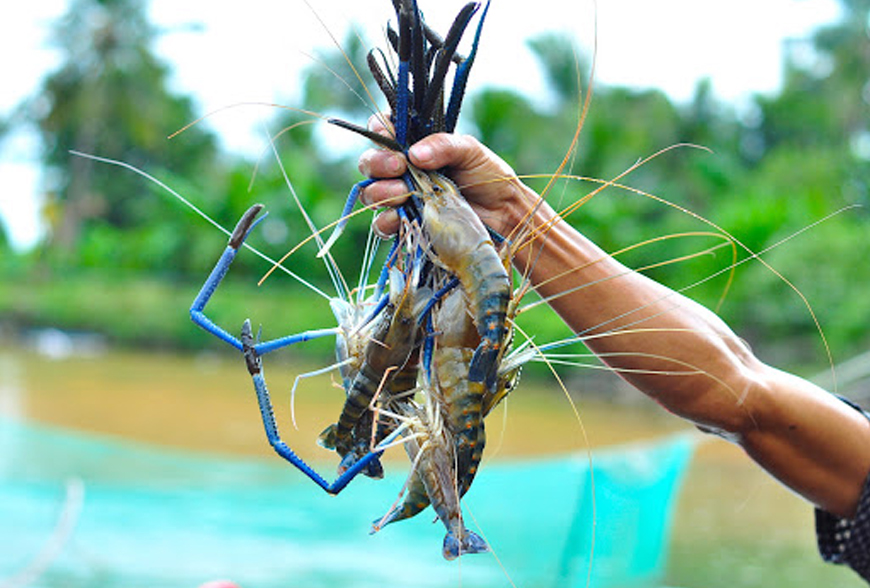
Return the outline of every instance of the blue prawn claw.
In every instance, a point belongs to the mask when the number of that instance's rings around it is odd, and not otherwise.
[[[373,458],[361,472],[368,477],[375,479],[382,479],[384,476],[384,469],[382,464],[378,458]],[[343,457],[338,467],[339,476],[343,474],[356,464],[362,456],[352,452]]]
[[[469,368],[468,379],[472,382],[483,382],[488,390],[493,389],[497,379],[499,349],[486,345],[486,342],[482,342],[475,350],[470,363]]]

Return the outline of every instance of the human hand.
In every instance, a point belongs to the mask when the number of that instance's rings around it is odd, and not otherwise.
[[[537,197],[532,190],[520,182],[508,164],[474,137],[467,135],[437,133],[424,138],[410,148],[408,154],[411,164],[422,170],[434,171],[444,168],[447,176],[457,185],[473,209],[486,224],[503,235],[508,235],[521,220]],[[393,208],[406,200],[409,190],[400,178],[407,171],[407,160],[403,154],[383,149],[373,148],[364,152],[359,159],[359,168],[362,174],[382,180],[365,188],[360,196],[362,202],[371,207],[386,206],[392,207],[378,214],[374,224],[376,231],[385,236],[396,234],[399,224],[398,215]],[[369,129],[386,134],[387,130],[379,117],[372,117],[369,122]]]

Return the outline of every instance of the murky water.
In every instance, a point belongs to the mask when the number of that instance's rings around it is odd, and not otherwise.
[[[408,466],[402,451],[394,451],[388,479],[376,484],[364,479],[337,498],[326,496],[276,457],[266,442],[250,380],[239,357],[103,351],[48,353],[6,346],[0,352],[0,586],[80,586],[113,588],[123,586],[192,586],[220,576],[248,580],[242,586],[345,585],[347,577],[362,578],[356,585],[383,585],[385,567],[391,584],[419,569],[439,581],[421,585],[510,585],[493,558],[477,559],[458,568],[440,560],[441,531],[425,516],[368,538],[367,525],[396,499]],[[811,510],[755,469],[737,450],[717,442],[702,448],[691,468],[676,512],[671,585],[720,586],[764,586],[765,569],[783,569],[776,557],[810,564],[799,573],[816,578],[836,578],[840,585],[851,586],[848,575],[836,575],[813,558]],[[490,458],[472,492],[482,504],[472,509],[475,515],[503,521],[505,512],[486,512],[505,493],[503,485],[487,486],[483,475],[501,476],[498,462],[570,452],[581,455],[573,462],[606,469],[607,444],[653,439],[688,427],[660,411],[591,401],[575,391],[586,434],[574,418],[564,398],[526,378],[504,412],[488,419]],[[294,450],[332,472],[334,457],[315,445],[314,438],[338,413],[343,396],[328,376],[306,380],[299,389],[296,408],[298,431],[290,425],[289,391],[295,375],[322,365],[296,365],[270,356],[267,371],[284,437]],[[580,494],[562,481],[553,486],[530,487],[529,503],[535,516],[523,523],[523,533],[534,533],[531,526],[549,509],[568,509],[559,497]],[[522,566],[524,548],[513,553],[509,546],[500,550],[516,580],[531,564]],[[707,569],[720,563],[722,582],[711,584]],[[517,479],[546,484],[549,475],[538,472]],[[597,519],[597,529],[616,529],[616,519]],[[402,558],[402,565],[372,557],[374,552]],[[299,544],[300,525],[307,525],[309,540]],[[496,525],[483,523],[497,539]],[[309,578],[301,584],[292,584],[292,577]],[[568,472],[572,466],[556,465],[556,471]]]
[[[230,577],[258,586],[285,586],[291,577],[309,586],[346,585],[348,578],[360,579],[355,585],[379,585],[405,577],[419,586],[454,586],[459,580],[457,567],[440,559],[441,529],[426,516],[391,527],[370,539],[367,528],[396,498],[406,476],[407,458],[397,450],[385,481],[356,480],[340,498],[328,497],[274,455],[266,443],[250,381],[239,357],[108,352],[79,354],[54,346],[52,354],[4,347],[0,355],[0,586],[194,586],[216,577]],[[571,521],[589,468],[585,453],[508,469],[492,463],[491,478],[480,476],[478,506],[470,506],[503,556],[508,556],[511,577],[563,578],[584,568],[559,562],[566,535],[579,532]],[[529,453],[561,453],[582,448],[582,435],[563,398],[531,390],[504,415],[493,420],[493,443],[503,458]],[[307,458],[320,463],[326,476],[334,466],[332,455],[313,445],[318,432],[337,415],[344,395],[327,376],[303,382],[296,407],[299,430],[290,427],[287,395],[295,374],[318,367],[276,363],[269,370],[286,440]],[[529,518],[513,515],[528,535],[546,518],[539,540],[553,542],[554,548],[529,551],[510,525],[496,525],[507,508],[497,500],[520,500],[522,486],[529,495]],[[479,586],[509,586],[509,581],[495,559],[482,556],[462,565],[462,578]],[[643,431],[649,436],[669,429],[654,419]],[[534,497],[549,493],[546,517]],[[588,541],[574,545],[582,563]],[[664,478],[671,484],[678,470]],[[557,490],[555,480],[568,485]]]
[[[120,352],[51,354],[0,346],[0,414],[86,431],[103,433],[165,446],[220,453],[265,456],[273,455],[265,440],[253,388],[241,357],[230,355],[181,355],[165,353]],[[576,389],[571,394],[579,402],[582,424],[578,423],[565,398],[550,381],[543,384],[526,377],[503,411],[498,411],[487,420],[493,451],[498,443],[501,456],[559,453],[584,449],[588,443],[597,446],[650,438],[671,431],[686,429],[685,425],[649,407],[617,406],[584,398]],[[319,363],[299,364],[275,356],[267,357],[266,373],[282,433],[290,445],[306,459],[331,459],[331,455],[315,445],[316,436],[338,416],[344,395],[330,374],[303,380],[297,390],[295,411],[298,431],[291,426],[290,390],[296,375],[324,367]]]

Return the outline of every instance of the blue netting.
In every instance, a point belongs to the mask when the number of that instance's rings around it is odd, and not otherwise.
[[[522,463],[485,463],[465,502],[469,527],[481,530],[499,557],[478,555],[447,563],[440,556],[443,528],[428,511],[368,536],[370,522],[387,511],[404,481],[405,472],[394,472],[381,481],[357,479],[339,497],[329,497],[282,462],[210,457],[166,451],[111,439],[0,419],[0,583],[23,570],[45,546],[64,506],[68,479],[81,480],[84,492],[81,510],[69,537],[59,539],[57,552],[46,556],[51,562],[30,586],[99,587],[193,587],[212,578],[231,578],[246,588],[264,587],[407,586],[510,586],[507,576],[518,586],[586,586],[594,527],[595,532],[591,587],[655,586],[665,563],[669,521],[676,491],[693,449],[693,437],[679,436],[651,443],[593,452],[594,513],[588,459],[584,454]]]

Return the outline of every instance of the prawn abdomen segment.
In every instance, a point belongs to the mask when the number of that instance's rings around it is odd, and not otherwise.
[[[365,364],[354,379],[348,391],[342,411],[337,422],[326,429],[319,438],[319,442],[324,448],[336,450],[343,458],[352,451],[355,439],[352,433],[364,414],[368,413],[369,406],[382,379],[372,372]]]
[[[414,466],[409,476],[407,484],[407,493],[402,503],[396,505],[385,515],[373,522],[370,533],[374,533],[391,523],[412,518],[427,508],[431,503],[426,486],[423,480],[423,474],[420,468],[420,464],[417,459],[420,454],[420,446],[415,438],[410,438],[405,441],[405,449]],[[407,416],[420,412],[419,407],[412,404],[406,412]]]
[[[408,486],[407,495],[401,504],[397,505],[388,513],[382,517],[374,521],[371,529],[371,533],[375,533],[388,524],[412,518],[424,510],[431,504],[425,487],[419,475],[416,471],[412,471]]]
[[[369,414],[369,407],[378,392],[385,390],[389,393],[390,387],[389,383],[395,373],[400,372],[408,362],[417,344],[418,332],[413,312],[416,306],[416,291],[411,291],[409,283],[405,282],[405,288],[392,293],[393,300],[384,308],[370,339],[365,346],[363,363],[350,384],[342,411],[335,426],[327,428],[320,438],[321,444],[328,448],[334,448],[342,458],[341,469],[353,465],[352,453],[355,445],[359,447],[358,454],[366,447],[357,443],[358,437],[354,432],[364,415]]]
[[[453,433],[458,491],[460,498],[467,492],[475,476],[482,457],[486,439],[484,425],[483,401],[485,394],[484,383],[470,381],[466,376],[468,362],[473,353],[471,349],[459,348],[440,348],[435,353],[434,362],[443,404],[445,408],[445,419],[448,429]]]
[[[468,377],[472,382],[483,382],[488,389],[495,386],[498,367],[498,360],[507,338],[507,315],[512,293],[510,278],[497,253],[492,248],[491,252],[495,259],[482,255],[477,258],[485,263],[475,263],[469,266],[466,273],[477,287],[464,290],[469,299],[469,305],[474,311],[475,324],[481,340],[470,361]]]
[[[421,190],[424,203],[423,226],[437,262],[457,277],[467,297],[481,341],[471,362],[468,377],[475,382],[485,382],[489,388],[495,383],[499,353],[506,337],[506,316],[512,292],[509,273],[485,226],[451,182],[438,174],[426,174],[409,167]]]

